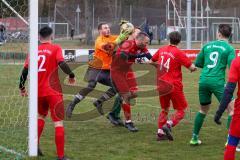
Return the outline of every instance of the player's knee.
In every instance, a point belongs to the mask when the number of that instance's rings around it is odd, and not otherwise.
[[[169,108],[164,108],[166,109],[162,109],[161,114],[166,114],[167,116],[169,112]]]
[[[116,90],[115,92],[114,88],[110,88],[107,92],[107,94],[111,97],[115,96],[116,94]]]
[[[229,115],[232,116],[234,112],[234,104],[235,100],[232,100],[229,104],[227,110]]]
[[[200,109],[200,113],[205,114],[207,114],[210,108],[210,104],[206,104],[208,105],[201,105]]]
[[[94,81],[90,81],[88,84],[88,88],[92,90],[95,88],[97,83]]]
[[[58,121],[54,122],[55,129],[57,127],[63,127],[63,121]]]
[[[129,104],[130,104],[130,99],[131,95],[126,93],[127,94],[123,94],[122,97],[124,103]]]
[[[44,115],[38,114],[38,119],[40,119],[45,120],[46,116]]]
[[[131,98],[137,98],[138,96],[139,95],[135,92],[132,92],[131,95],[130,99]]]

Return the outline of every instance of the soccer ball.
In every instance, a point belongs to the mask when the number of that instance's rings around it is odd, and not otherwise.
[[[134,25],[132,23],[128,22],[127,23],[123,23],[120,27],[120,32],[128,32],[129,34],[133,33],[134,29]]]

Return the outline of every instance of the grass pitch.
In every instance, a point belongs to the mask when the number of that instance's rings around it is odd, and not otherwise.
[[[160,159],[173,160],[177,159],[182,160],[216,160],[223,159],[224,143],[225,145],[227,132],[225,125],[219,126],[215,125],[213,121],[213,113],[215,112],[217,105],[216,99],[214,98],[210,114],[208,116],[200,133],[200,138],[204,144],[200,146],[193,147],[189,145],[195,113],[198,109],[198,84],[199,71],[191,74],[185,69],[183,69],[184,85],[184,89],[189,105],[189,109],[184,120],[177,127],[173,129],[174,141],[156,142],[157,118],[160,111],[158,96],[147,96],[147,98],[137,98],[136,106],[132,107],[133,119],[140,131],[136,133],[131,133],[125,128],[112,126],[108,121],[105,116],[100,116],[96,118],[85,121],[81,120],[81,118],[77,121],[65,121],[66,142],[65,145],[66,155],[75,160],[83,159],[90,160],[162,160]],[[0,69],[2,76],[0,76],[0,82],[1,86],[0,93],[1,102],[0,107],[0,129],[1,137],[0,142],[1,146],[5,147],[26,156],[27,148],[27,98],[19,97],[17,88],[19,75],[21,70],[22,65],[0,65]],[[54,131],[53,124],[48,117],[44,132],[41,141],[41,147],[45,155],[41,160],[55,159]],[[75,113],[84,113],[95,108],[92,105],[93,96],[91,95],[76,107]],[[74,70],[78,80],[76,84],[84,86],[83,76],[86,69],[86,65]],[[17,155],[1,150],[0,155],[0,159],[15,159]],[[64,87],[64,93],[69,93],[64,95],[66,102],[72,99],[71,93]],[[141,87],[143,91],[147,87],[142,85],[144,81],[138,81],[141,90]],[[98,84],[97,89],[102,90],[107,88]],[[154,80],[154,76],[144,78]],[[35,159],[26,157],[23,159]],[[142,72],[137,72],[139,76]],[[152,89],[150,85],[147,89]]]
[[[132,107],[133,119],[140,131],[136,133],[131,133],[125,128],[112,126],[104,115],[99,117],[92,104],[94,97],[98,97],[107,87],[101,85],[97,85],[96,90],[92,93],[82,102],[77,107],[74,112],[76,114],[73,122],[69,120],[65,122],[66,144],[65,142],[66,155],[74,160],[79,160],[83,159],[88,160],[149,160],[216,160],[223,159],[224,146],[226,141],[227,131],[225,125],[217,126],[213,121],[213,115],[218,104],[214,97],[211,112],[207,116],[200,134],[200,138],[203,143],[201,146],[191,147],[189,143],[191,137],[195,113],[198,111],[198,79],[200,70],[195,73],[190,73],[185,69],[183,69],[183,74],[184,90],[189,106],[185,119],[177,127],[173,129],[174,141],[156,142],[157,120],[160,109],[159,102],[157,94],[152,91],[155,85],[155,71],[148,74],[144,71],[138,71],[138,82],[141,93],[134,106]],[[19,96],[18,85],[22,65],[5,64],[2,60],[0,66],[0,103],[0,160],[24,159],[31,160],[35,159],[44,160],[48,160],[55,159],[54,128],[50,118],[47,119],[45,128],[41,140],[41,147],[45,155],[43,158],[27,158],[27,151],[28,119],[28,98],[23,98]],[[67,104],[77,92],[81,86],[87,85],[83,80],[87,65],[75,65],[71,67],[76,68],[74,71],[77,76],[77,86],[73,87],[65,86],[63,88],[65,104]],[[27,52],[27,44],[18,44],[5,44],[0,47],[0,52]],[[93,48],[88,46],[79,46],[79,41],[69,41],[67,42],[59,42],[63,48]],[[113,101],[109,101],[106,105],[111,107]],[[161,47],[158,45],[154,45],[150,48],[156,48]],[[200,48],[200,46],[195,44],[195,48]],[[226,122],[226,114],[223,118]],[[237,158],[240,158],[240,154],[237,154]],[[240,48],[238,44],[234,47]],[[148,93],[143,91],[148,89]],[[143,70],[144,67],[139,67]]]

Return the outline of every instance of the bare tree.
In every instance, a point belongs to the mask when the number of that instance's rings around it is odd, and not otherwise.
[[[92,22],[93,22],[92,18],[93,14],[92,16],[93,2],[95,0],[84,0],[85,8],[85,28],[86,40],[86,44],[89,45],[93,44],[93,39],[92,32],[93,26]]]

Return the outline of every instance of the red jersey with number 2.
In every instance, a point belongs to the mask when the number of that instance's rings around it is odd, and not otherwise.
[[[58,63],[64,60],[61,47],[58,45],[53,44],[49,43],[43,43],[38,46],[38,97],[50,96],[55,95],[62,95],[62,91],[58,75]],[[28,68],[29,64],[29,58],[27,58],[24,65],[25,68]]]
[[[174,86],[174,88],[178,90],[178,89],[182,90],[183,86],[182,85],[182,74],[181,67],[182,65],[188,68],[191,66],[192,62],[186,56],[182,51],[175,46],[171,45],[169,45],[159,49],[154,55],[152,58],[153,63],[154,62],[158,62],[158,69],[157,67],[158,75],[158,82],[161,80],[165,81],[169,83]]]

